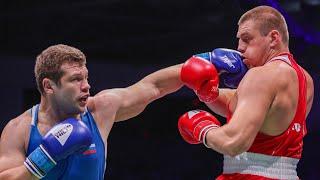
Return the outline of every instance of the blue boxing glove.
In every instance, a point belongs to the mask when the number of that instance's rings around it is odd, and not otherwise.
[[[243,63],[240,52],[239,52],[235,50],[223,48],[218,48],[211,51],[213,52],[208,52],[195,55],[195,56],[203,58],[211,62],[216,68],[219,74],[220,83],[220,87],[222,87],[237,88],[241,80],[245,74],[248,70],[247,66]]]
[[[28,170],[39,179],[43,178],[57,163],[60,160],[64,159],[70,155],[75,153],[80,152],[88,148],[92,141],[92,136],[90,131],[84,123],[74,118],[70,118],[61,122],[53,127],[42,139],[40,146],[33,151],[26,159],[24,163]]]

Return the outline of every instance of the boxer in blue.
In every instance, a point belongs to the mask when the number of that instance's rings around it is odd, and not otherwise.
[[[178,90],[182,85],[179,78],[180,70],[179,65],[163,69],[149,75],[130,87],[105,90],[93,96],[89,95],[88,71],[86,67],[86,59],[84,54],[76,48],[60,44],[52,46],[43,51],[37,58],[35,68],[35,75],[38,88],[41,94],[41,102],[9,122],[3,131],[0,144],[0,179],[50,179],[103,180],[106,166],[106,147],[108,136],[114,122],[126,120],[139,114],[151,102],[167,94]]]
[[[106,166],[106,149],[107,139],[114,122],[127,120],[141,113],[149,103],[167,94],[178,90],[182,85],[180,78],[181,65],[172,66],[150,74],[135,84],[126,88],[120,88],[104,90],[94,96],[90,96],[88,78],[85,55],[78,49],[61,44],[52,46],[43,51],[37,58],[35,68],[35,75],[38,88],[41,94],[41,102],[9,122],[3,131],[0,144],[0,179],[54,179],[99,180],[103,179]],[[224,74],[228,81],[220,80],[227,85],[236,86],[242,77],[234,74],[241,72],[244,76],[246,69],[240,66],[242,61],[238,53],[223,49],[219,49],[211,53],[205,53],[197,55],[221,68],[219,72]]]

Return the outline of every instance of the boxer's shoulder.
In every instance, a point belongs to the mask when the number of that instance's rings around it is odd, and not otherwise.
[[[108,134],[112,127],[113,123],[114,123],[116,114],[121,104],[121,97],[120,97],[113,91],[109,90],[105,90],[92,97],[90,97],[87,104],[87,108],[90,112],[94,119],[100,130],[100,133],[104,134]],[[107,130],[107,132],[103,131]]]
[[[280,61],[275,61],[262,66],[260,66],[249,69],[248,73],[246,74],[244,78],[246,81],[250,81],[250,83],[257,81],[257,83],[261,83],[266,85],[269,81],[271,85],[277,85],[286,84],[290,82],[291,80],[294,81],[297,79],[296,72],[294,69],[285,63]]]
[[[105,117],[111,118],[108,116],[114,116],[114,115],[117,111],[119,108],[121,104],[121,97],[112,91],[103,91],[103,92],[98,94],[93,97],[90,98],[87,105],[88,110],[92,113],[95,118],[99,119],[97,116],[102,113],[104,117],[103,119],[107,118]]]
[[[124,90],[126,89],[122,88],[117,88],[113,89],[110,89],[104,90],[94,96],[89,98],[87,106],[90,111],[94,111],[98,108],[106,106],[110,108],[119,106],[120,103],[122,99],[121,96]]]
[[[248,70],[248,71],[241,82],[238,88],[238,91],[242,89],[244,85],[246,88],[248,85],[251,86],[264,85],[269,85],[273,84],[272,79],[273,76],[276,77],[273,71],[269,68],[264,67],[262,66],[258,66],[260,67],[255,67]]]
[[[10,120],[7,125],[6,128],[10,128],[10,129],[12,128],[16,130],[24,129],[30,126],[32,118],[31,119],[31,114],[29,110],[27,111],[26,111],[18,116]]]
[[[26,111],[20,115],[10,120],[3,130],[1,135],[1,139],[6,139],[7,141],[7,143],[14,145],[18,147],[25,148],[25,147],[28,142],[29,135],[31,122],[31,118],[30,111]]]
[[[281,71],[268,67],[261,66],[255,67],[250,69],[246,74],[237,89],[237,93],[238,97],[250,97],[254,100],[260,99],[260,102],[264,102],[266,104],[274,103],[273,101],[278,98],[275,97],[281,96],[285,93],[292,89],[297,85],[289,85],[288,83],[292,82],[297,80],[290,76],[294,71],[286,70],[286,72]],[[293,94],[293,92],[289,94]]]

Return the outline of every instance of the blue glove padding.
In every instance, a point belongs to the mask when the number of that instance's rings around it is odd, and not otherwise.
[[[203,58],[211,62],[216,68],[218,70],[220,82],[220,87],[222,87],[237,88],[241,80],[245,74],[248,70],[247,66],[243,63],[240,52],[234,50],[223,48],[218,48],[211,51],[213,52],[208,52],[195,55],[195,56]]]
[[[42,178],[56,165],[58,161],[65,158],[70,155],[86,149],[89,147],[92,141],[92,136],[90,131],[84,123],[74,118],[69,118],[54,126],[42,139],[41,145],[32,152],[26,159],[24,163],[28,170],[38,178]]]

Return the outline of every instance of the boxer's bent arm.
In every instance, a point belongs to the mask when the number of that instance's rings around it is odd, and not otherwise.
[[[182,64],[172,66],[157,71],[147,76],[138,82],[133,85],[126,88],[106,90],[96,95],[95,100],[95,105],[97,109],[101,109],[97,106],[103,105],[105,98],[107,101],[108,94],[112,94],[115,98],[113,98],[116,104],[120,104],[119,105],[116,112],[115,121],[120,121],[129,119],[137,115],[142,112],[149,103],[167,94],[174,92],[180,88],[181,88],[183,84],[180,80],[180,73]]]
[[[229,112],[229,108],[228,106],[230,101],[234,96],[236,92],[236,89],[219,89],[219,95],[217,99],[214,102],[210,103],[206,103],[206,104],[211,110],[217,114],[221,115],[219,116],[227,117]]]
[[[234,113],[229,123],[225,125],[220,128],[214,129],[208,132],[206,139],[208,146],[217,151],[221,153],[233,156],[237,155],[248,150],[251,146],[257,134],[261,128],[263,124],[265,118],[276,94],[275,80],[271,76],[269,72],[264,70],[265,71],[259,70],[261,68],[256,68],[249,71],[248,72],[243,81],[238,88],[237,92],[238,98],[238,102]]]
[[[23,132],[24,130],[20,128],[22,126],[17,125],[17,121],[22,121],[22,119],[14,119],[7,124],[2,133],[0,143],[0,179],[17,180],[23,180],[35,178],[27,169],[24,165],[25,156],[24,143],[25,137]]]

